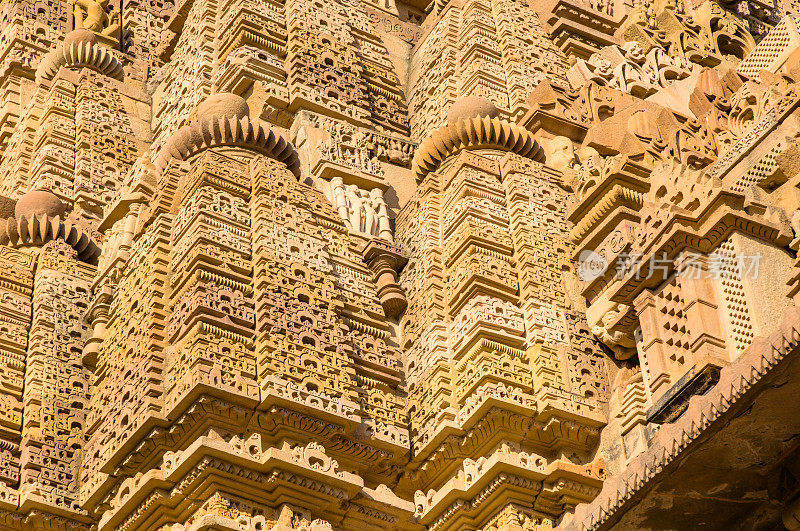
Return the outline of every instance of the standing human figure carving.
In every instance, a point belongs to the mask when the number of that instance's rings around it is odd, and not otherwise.
[[[379,237],[392,242],[393,236],[390,224],[388,210],[381,189],[376,187],[369,191],[363,190],[354,184],[344,185],[342,177],[335,177],[331,181],[333,204],[349,229],[366,235]]]

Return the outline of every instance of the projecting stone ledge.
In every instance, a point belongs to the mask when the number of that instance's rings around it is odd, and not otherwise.
[[[757,529],[762,523],[783,519],[789,529],[798,529],[797,509],[782,509],[795,493],[789,485],[798,478],[798,447],[795,441],[800,434],[800,412],[795,406],[800,388],[800,381],[790,376],[800,370],[800,308],[788,308],[779,329],[769,336],[756,339],[738,361],[722,370],[717,384],[704,395],[691,398],[687,409],[674,423],[661,426],[651,440],[649,448],[630,463],[622,475],[607,479],[601,492],[593,502],[577,507],[573,518],[566,517],[558,528],[564,531],[590,531],[602,529],[653,529],[665,526],[674,529],[693,529],[701,525],[710,529]],[[663,511],[666,503],[670,511]]]

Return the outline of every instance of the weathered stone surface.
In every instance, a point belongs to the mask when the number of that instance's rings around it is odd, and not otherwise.
[[[800,44],[796,7],[790,2],[543,0],[364,1],[320,0],[5,0],[0,25],[0,529],[55,531],[337,530],[522,531],[620,529],[799,529],[800,343]]]

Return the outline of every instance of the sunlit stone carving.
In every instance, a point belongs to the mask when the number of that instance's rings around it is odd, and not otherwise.
[[[48,531],[385,531],[582,531],[606,529],[800,529],[798,454],[800,374],[800,36],[793,2],[657,0],[649,3],[600,0],[389,0],[124,0],[7,0],[0,22],[0,529]]]

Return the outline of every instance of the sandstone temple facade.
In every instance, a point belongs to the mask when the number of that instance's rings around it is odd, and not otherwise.
[[[800,2],[791,0],[0,0],[0,531],[384,531],[526,531],[800,529]]]

